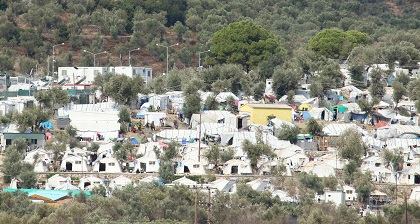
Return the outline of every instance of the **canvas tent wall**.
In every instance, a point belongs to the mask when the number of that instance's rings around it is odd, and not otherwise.
[[[180,162],[178,162],[178,165],[176,171],[177,174],[181,174],[200,175],[204,175],[205,173],[205,169],[203,165],[199,162],[197,160],[189,159],[187,160],[183,160]]]
[[[61,176],[59,174],[55,174],[55,175],[49,178],[48,179],[46,185],[46,189],[55,189],[55,188],[68,182],[69,180],[70,182],[70,178]]]
[[[332,121],[333,119],[333,112],[332,112],[326,108],[314,108],[310,111],[309,112],[310,116],[314,118],[314,119],[326,121]]]
[[[101,179],[97,177],[92,176],[88,176],[86,177],[82,177],[79,182],[79,186],[78,184],[79,189],[83,190],[87,190],[92,189],[97,186],[101,185],[105,185],[104,181]]]
[[[233,159],[226,162],[225,162],[223,170],[223,174],[226,175],[247,175],[252,174],[252,169],[249,163],[249,161],[243,161],[241,160]]]
[[[111,180],[109,184],[109,188],[113,189],[120,188],[124,187],[130,184],[132,184],[132,180],[131,179],[124,176],[119,176]]]
[[[153,121],[155,126],[155,127],[159,127],[161,119],[163,119],[165,125],[166,113],[160,112],[145,112],[144,115],[144,123],[149,123],[150,125]]]
[[[90,137],[92,140],[96,140],[96,134],[98,133],[104,136],[105,139],[114,138],[118,138],[118,133],[120,129],[120,125],[118,122],[119,118],[118,115],[118,111],[108,112],[96,112],[74,111],[69,111],[69,117],[71,120],[71,124],[77,131],[78,136],[86,138]]]
[[[150,155],[146,155],[135,160],[134,164],[134,168],[133,172],[138,173],[157,173],[159,172],[160,162],[156,157],[157,156],[151,156],[154,154],[150,153],[148,154]]]
[[[114,158],[110,157],[106,157],[94,163],[92,171],[95,172],[114,173],[121,173],[122,171],[122,169],[119,162]]]
[[[87,162],[86,158],[84,158],[77,156],[68,156],[68,157],[62,160],[60,168],[61,171],[80,172],[87,172],[88,170]]]

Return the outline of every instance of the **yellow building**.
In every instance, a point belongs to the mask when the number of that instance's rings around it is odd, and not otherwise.
[[[284,104],[243,104],[239,109],[240,112],[248,112],[250,115],[250,120],[251,124],[262,124],[267,125],[268,123],[267,117],[271,115],[276,117],[277,118],[285,121],[292,122],[293,115],[291,107]]]

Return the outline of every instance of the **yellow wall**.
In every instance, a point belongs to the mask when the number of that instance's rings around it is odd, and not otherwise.
[[[290,122],[292,122],[292,109],[290,108],[254,108],[248,105],[244,105],[240,107],[240,111],[245,112],[249,112],[250,114],[250,120],[251,124],[262,124],[266,125],[268,124],[267,117],[270,115],[274,115],[276,118]]]

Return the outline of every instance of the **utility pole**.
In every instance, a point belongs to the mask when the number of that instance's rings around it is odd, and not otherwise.
[[[198,204],[198,191],[196,185],[195,188],[195,192],[196,190],[195,195],[195,211],[194,224],[198,224],[197,216]]]
[[[208,217],[207,224],[210,224],[211,216],[211,188],[208,188],[208,209],[207,213]]]
[[[408,224],[408,211],[407,196],[405,191],[404,193],[405,207],[405,224]]]
[[[198,135],[199,139],[198,152],[198,162],[200,162],[200,158],[201,146],[201,131],[202,115],[202,110],[200,107],[199,122],[199,137]]]

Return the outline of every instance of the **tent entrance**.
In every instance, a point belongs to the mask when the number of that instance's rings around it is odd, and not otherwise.
[[[99,166],[99,172],[105,172],[106,170],[106,164],[104,163],[100,163]]]
[[[231,174],[238,174],[238,169],[239,171],[238,167],[239,166],[231,166]]]
[[[188,167],[189,166],[184,166],[184,173],[190,173],[190,171]]]
[[[89,182],[84,182],[84,188],[85,188],[91,185],[91,183]]]
[[[238,121],[237,125],[237,128],[240,129],[241,129],[243,125],[242,121],[243,123],[243,119],[242,118],[238,118],[237,123]]]
[[[146,172],[146,163],[140,163],[140,169],[141,171],[139,172],[143,172],[141,173]]]
[[[66,162],[66,171],[72,171],[72,163],[70,162]]]
[[[325,120],[325,111],[322,111],[321,114],[321,120]]]
[[[420,175],[419,174],[415,174],[417,175],[414,175],[414,184],[420,184]]]

